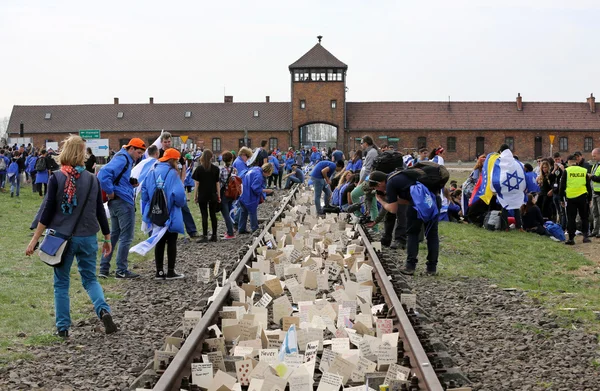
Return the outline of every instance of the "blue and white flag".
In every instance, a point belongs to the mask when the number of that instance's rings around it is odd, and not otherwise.
[[[507,148],[495,162],[492,173],[492,189],[497,195],[498,202],[505,209],[511,210],[520,208],[524,201],[524,193],[526,189],[525,173],[522,163],[514,158],[512,152]]]
[[[158,242],[163,237],[167,230],[169,225],[167,221],[164,227],[152,226],[152,235],[147,239],[130,248],[129,253],[137,253],[144,256],[151,250],[155,247]]]
[[[296,330],[295,325],[291,325],[286,334],[282,343],[278,357],[280,362],[283,362],[286,354],[291,354],[298,353],[298,349],[297,334]]]

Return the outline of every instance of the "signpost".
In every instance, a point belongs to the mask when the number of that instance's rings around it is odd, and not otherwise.
[[[86,140],[91,139],[100,139],[100,130],[80,130],[79,132],[79,136]]]
[[[86,146],[92,149],[92,153],[97,156],[105,157],[109,157],[109,139],[86,139]]]
[[[188,139],[188,136],[180,136],[180,138],[183,144],[187,144],[186,143]]]
[[[553,154],[553,140],[554,142],[555,135],[549,135],[550,145],[550,155],[552,158]]]

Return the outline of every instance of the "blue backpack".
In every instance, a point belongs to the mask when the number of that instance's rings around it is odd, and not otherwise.
[[[418,181],[410,187],[410,194],[414,204],[414,208],[417,212],[418,218],[425,222],[437,220],[439,215],[439,210],[437,205],[436,196],[424,185]]]
[[[561,241],[565,241],[566,239],[564,232],[564,231],[560,225],[556,223],[549,221],[547,221],[544,225],[545,228],[548,233],[549,234],[554,237],[560,240]]]
[[[333,192],[332,195],[332,199],[331,204],[335,206],[338,206],[340,202],[341,194],[341,189],[338,187],[336,187]]]

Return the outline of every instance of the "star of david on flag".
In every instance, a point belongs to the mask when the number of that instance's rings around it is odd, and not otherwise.
[[[524,202],[524,193],[526,189],[525,173],[522,163],[515,159],[511,151],[507,149],[501,153],[500,157],[495,161],[493,169],[491,179],[493,191],[497,194],[497,198],[502,207],[506,209],[518,209]]]
[[[512,172],[514,173],[506,173],[506,179],[502,184],[502,185],[507,187],[508,191],[518,190],[519,189],[519,185],[523,180],[524,182],[524,177],[519,177],[517,171]],[[514,186],[511,185],[511,179],[512,179],[514,178],[516,182]]]

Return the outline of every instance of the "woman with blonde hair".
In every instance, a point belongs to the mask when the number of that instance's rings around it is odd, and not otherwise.
[[[96,278],[96,261],[98,249],[97,232],[101,229],[104,236],[102,250],[103,255],[111,253],[110,229],[102,202],[101,190],[97,177],[85,170],[85,142],[81,137],[72,135],[64,141],[59,159],[61,168],[49,178],[47,194],[36,217],[38,221],[36,230],[26,250],[26,255],[32,255],[43,232],[47,230],[46,234],[69,240],[64,251],[61,264],[54,268],[54,288],[56,327],[58,336],[68,339],[68,331],[71,324],[69,291],[71,267],[76,256],[81,280],[93,304],[97,316],[103,321],[107,335],[116,332],[117,328],[112,319],[110,308],[105,300],[102,288]]]
[[[198,240],[198,242],[206,242],[209,240],[207,236],[208,228],[208,214],[210,210],[212,233],[210,241],[217,242],[217,219],[216,215],[217,209],[217,205],[221,202],[220,195],[220,171],[218,167],[212,163],[213,154],[211,150],[205,149],[200,159],[200,164],[195,170],[192,176],[195,182],[194,200],[199,206],[201,212],[202,218],[203,237]]]

